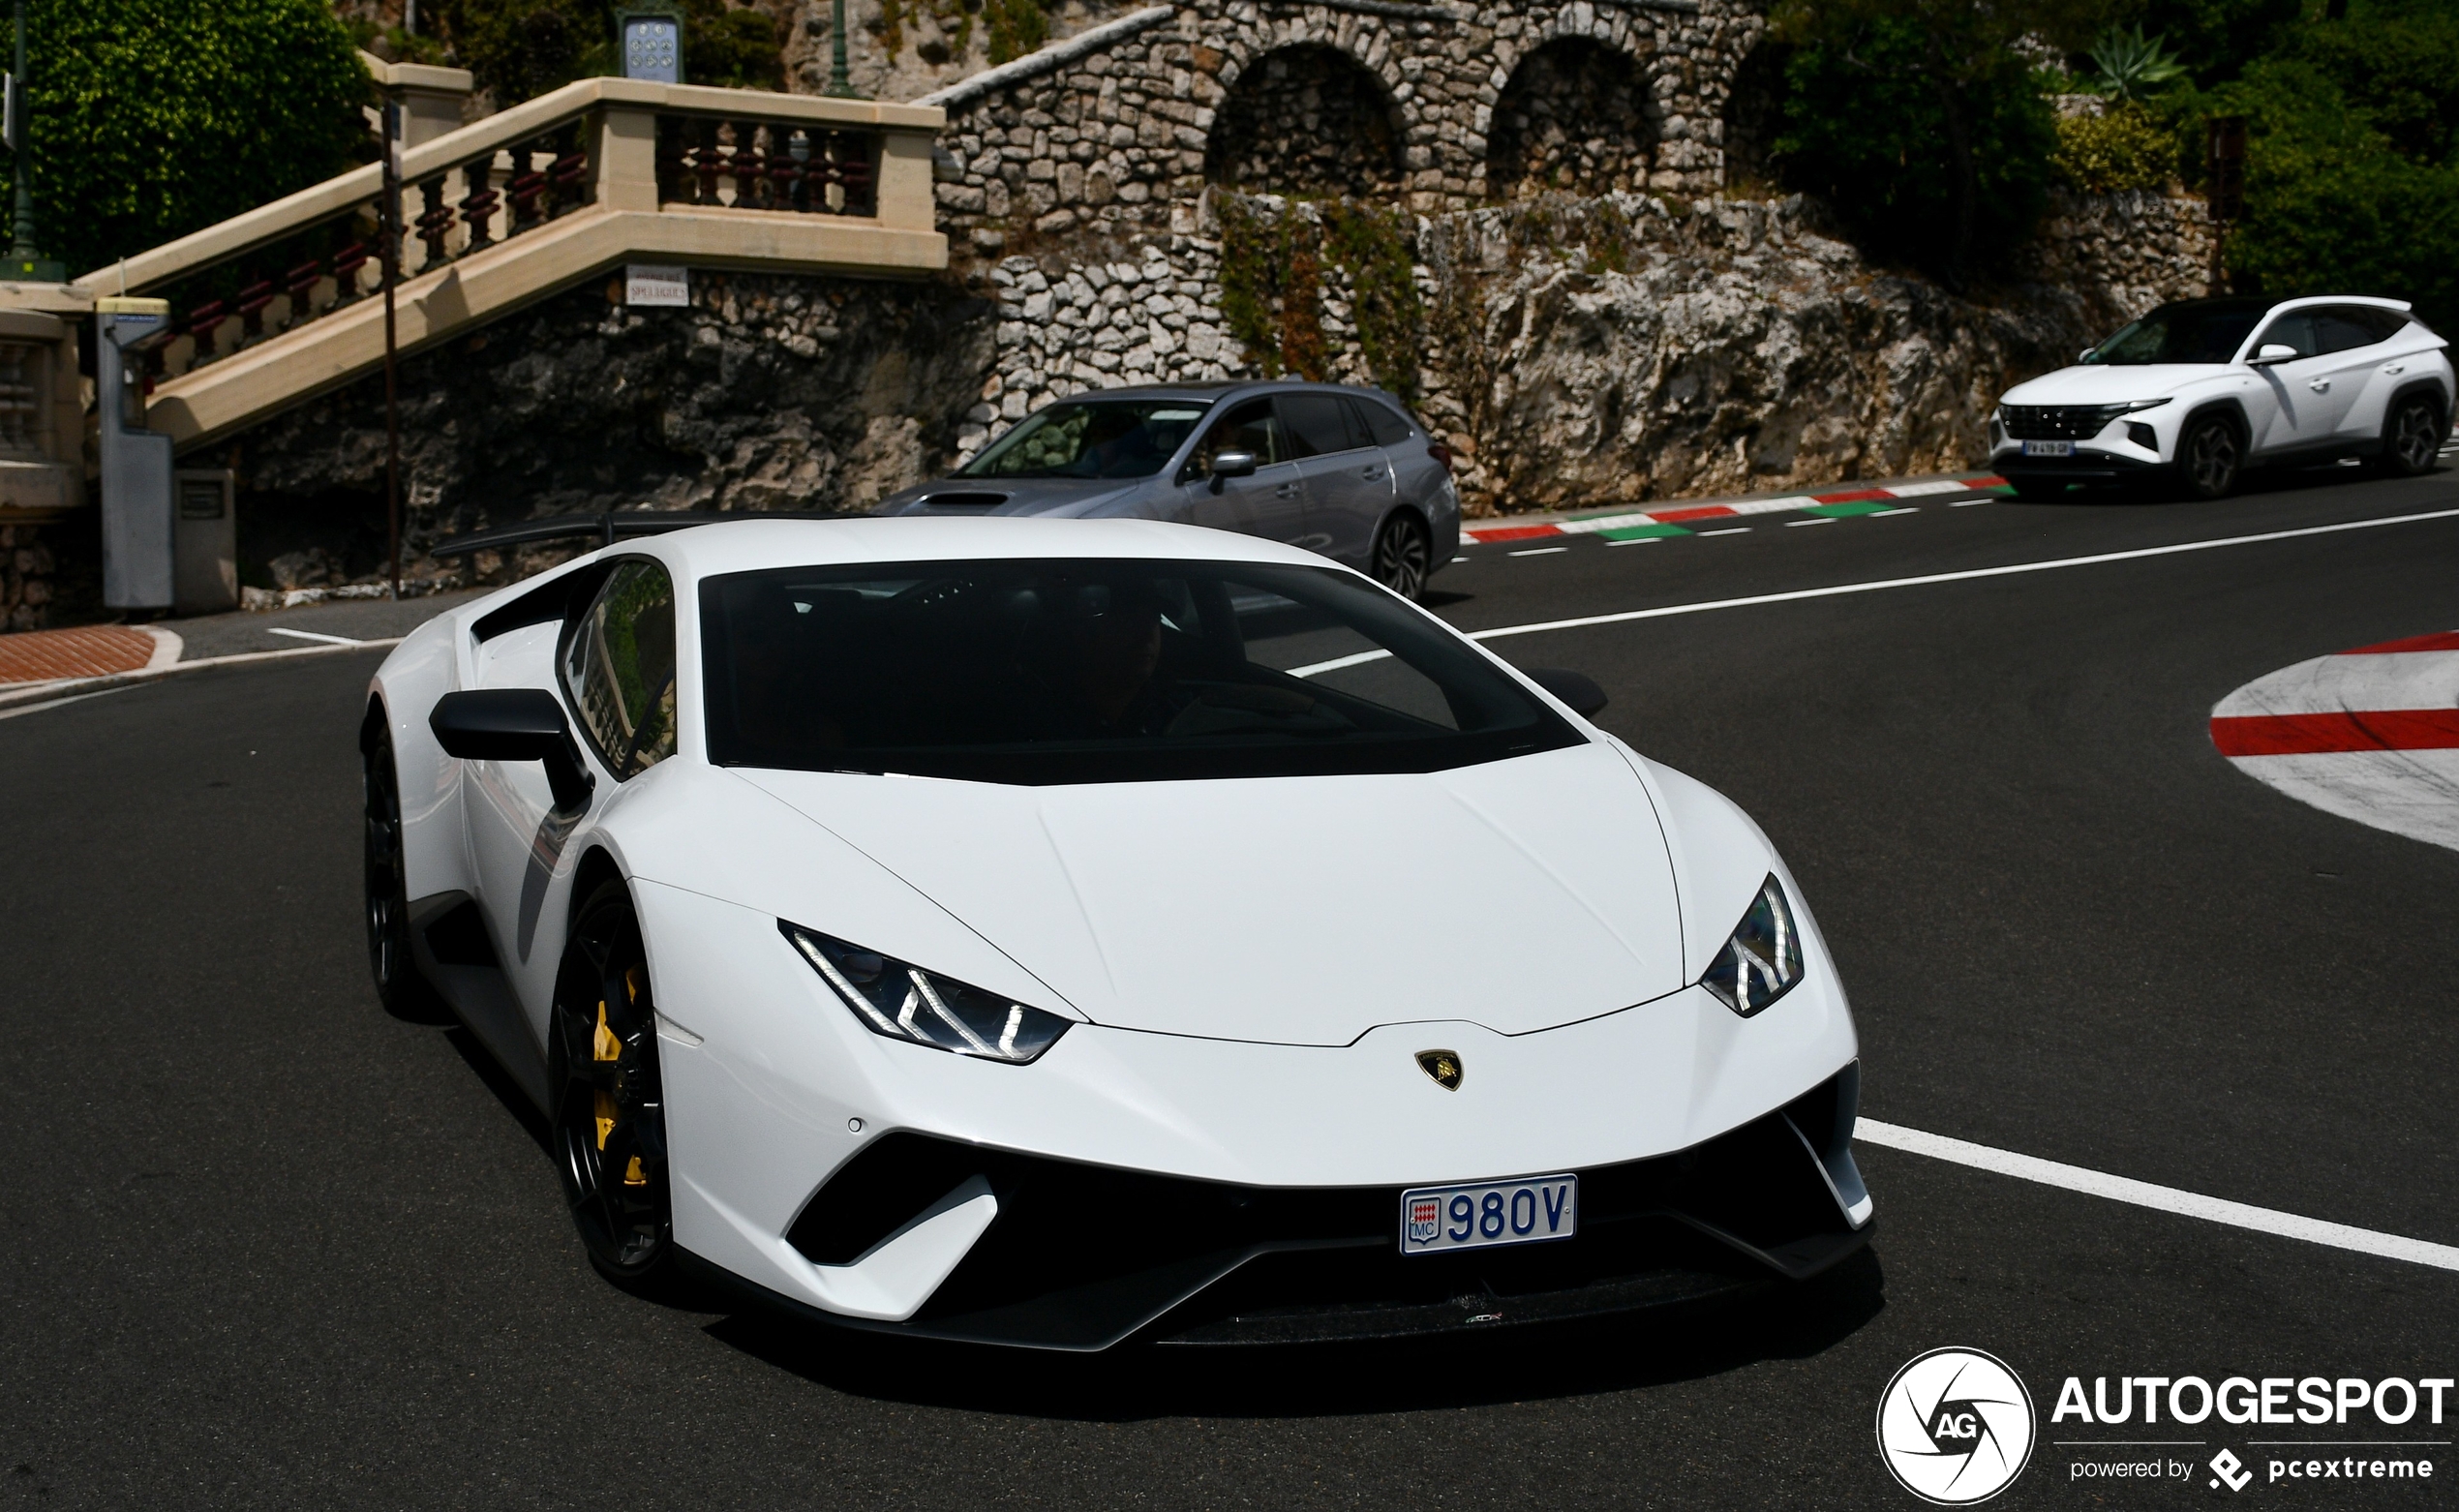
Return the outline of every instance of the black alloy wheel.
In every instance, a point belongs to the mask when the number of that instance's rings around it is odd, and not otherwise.
[[[2222,416],[2210,415],[2192,422],[2180,439],[2177,455],[2188,493],[2198,500],[2215,500],[2228,497],[2236,487],[2242,464],[2242,444],[2233,424]]]
[[[1395,514],[1385,522],[1377,538],[1372,559],[1372,575],[1386,588],[1405,598],[1415,600],[1422,592],[1431,572],[1432,540],[1426,526],[1416,515],[1404,511]]]
[[[2385,425],[2379,467],[2387,475],[2407,477],[2420,475],[2432,469],[2438,458],[2442,440],[2441,415],[2431,400],[2421,395],[2411,395],[2396,403]]]
[[[394,1016],[414,1022],[435,1023],[449,1021],[450,1014],[411,959],[410,909],[403,851],[403,828],[397,768],[389,734],[379,712],[370,717],[371,736],[363,751],[365,916],[370,967],[380,1004]]]
[[[578,908],[558,981],[553,1015],[554,1138],[565,1194],[590,1258],[606,1278],[632,1288],[664,1280],[672,1268],[671,1209],[654,1007],[638,922],[623,883],[611,879],[598,885]]]

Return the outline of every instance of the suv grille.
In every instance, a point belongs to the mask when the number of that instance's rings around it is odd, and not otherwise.
[[[2083,440],[2098,435],[2118,410],[2099,406],[2004,406],[2000,408],[2008,437],[2019,440]]]

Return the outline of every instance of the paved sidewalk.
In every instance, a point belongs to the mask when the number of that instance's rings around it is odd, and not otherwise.
[[[176,635],[157,635],[142,627],[106,625],[0,635],[0,685],[37,683],[137,671],[177,660],[181,647]]]
[[[1513,542],[1567,534],[1594,533],[1610,540],[1690,534],[1694,523],[1777,512],[1798,512],[1834,518],[1884,513],[1901,507],[1899,500],[1918,498],[1946,501],[1998,497],[2012,492],[2005,479],[1990,473],[1967,473],[1845,486],[1820,494],[1682,500],[1645,507],[1624,505],[1535,515],[1518,515],[1463,524],[1463,544]]]

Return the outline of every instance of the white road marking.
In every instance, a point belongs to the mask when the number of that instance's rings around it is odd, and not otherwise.
[[[1809,519],[1794,521],[1784,523],[1789,528],[1797,528],[1809,526],[1832,525],[1839,522],[1834,517],[1816,517]]]
[[[1746,533],[1754,529],[1749,527],[1737,527],[1693,532],[1701,537],[1726,535],[1737,533]]]
[[[1955,508],[1969,507],[1994,501],[1990,499],[1969,499],[1951,501],[1947,507]]]
[[[1855,1125],[1855,1137],[1873,1144],[2135,1205],[2312,1243],[2459,1272],[2459,1248],[2324,1221],[2117,1176],[1862,1117]]]
[[[2415,523],[2459,519],[2459,508],[2454,508],[2084,556],[1910,577],[1871,581],[1506,626],[1470,632],[1470,639],[1482,640],[1715,611],[2041,572]]]
[[[1947,479],[1904,485],[1883,486],[1877,491],[1897,498],[1918,497],[1969,491],[1972,486],[1959,480]]]
[[[345,646],[357,646],[367,644],[359,639],[282,627],[267,627],[266,633],[320,643]]]
[[[1620,547],[1657,543],[1668,538],[1660,536],[1643,536],[1624,539],[1608,540],[1604,544],[1609,547]]]
[[[104,689],[18,707],[0,708],[0,721],[130,690],[141,683],[130,683],[125,685]]]
[[[1875,519],[1920,512],[1917,508],[1910,506],[1906,506],[1870,512],[1866,518]]]
[[[1567,552],[1568,548],[1558,546],[1526,549],[1509,552],[1507,555],[1515,558],[1553,554]]]
[[[1471,559],[1464,556],[1456,556],[1449,560],[1453,563],[1460,563]]]

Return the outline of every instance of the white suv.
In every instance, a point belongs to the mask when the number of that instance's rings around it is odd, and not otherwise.
[[[2054,498],[2076,486],[2170,477],[2198,499],[2219,499],[2232,491],[2247,465],[2322,462],[2353,455],[2387,475],[2413,476],[2432,469],[2451,418],[2455,379],[2444,340],[2413,317],[2404,302],[2353,295],[2278,300],[2228,296],[2168,304],[2130,324],[2073,365],[2019,385],[2004,395],[1989,426],[1992,467],[2025,499]]]

